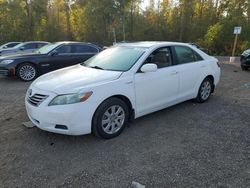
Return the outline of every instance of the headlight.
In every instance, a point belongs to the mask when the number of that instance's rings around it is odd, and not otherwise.
[[[9,64],[15,61],[13,60],[2,60],[4,61],[0,61],[0,64]]]
[[[87,92],[83,93],[69,94],[62,95],[59,95],[54,98],[49,104],[49,106],[62,105],[77,103],[86,101],[92,94],[94,92]]]

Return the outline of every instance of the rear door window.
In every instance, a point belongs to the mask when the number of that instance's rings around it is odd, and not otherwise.
[[[95,47],[89,46],[87,46],[87,49],[89,53],[97,53],[98,51]]]
[[[185,46],[174,46],[178,62],[180,64],[190,63],[198,61],[202,61],[203,59],[199,54],[190,48]]]
[[[91,46],[87,45],[72,45],[72,53],[97,53],[98,51],[97,49]]]

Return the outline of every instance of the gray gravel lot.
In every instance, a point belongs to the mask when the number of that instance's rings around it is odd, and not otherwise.
[[[132,181],[151,187],[250,187],[250,89],[244,86],[250,82],[250,71],[242,72],[238,66],[222,63],[222,79],[215,93],[207,103],[199,104],[189,101],[161,111],[143,117],[132,122],[129,127],[124,130],[123,134],[113,140],[102,140],[91,135],[74,137],[54,134],[42,131],[36,128],[27,129],[20,124],[28,120],[24,106],[24,95],[29,83],[22,82],[17,79],[5,78],[0,78],[0,187],[105,187],[109,188],[116,187],[131,187]]]

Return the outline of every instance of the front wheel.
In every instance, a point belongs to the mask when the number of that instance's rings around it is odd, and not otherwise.
[[[113,138],[117,136],[122,132],[125,127],[125,126],[128,121],[129,111],[127,106],[126,103],[121,100],[117,98],[112,98],[103,102],[98,108],[94,116],[93,121],[93,131],[95,135],[103,138],[108,139]]]
[[[29,63],[23,63],[25,64],[21,64],[17,69],[17,75],[21,80],[26,81],[30,81],[34,80],[37,76],[37,71],[35,66]]]
[[[196,96],[196,101],[200,103],[206,102],[209,98],[212,92],[212,83],[211,79],[207,78],[205,79],[204,79],[200,86],[197,97]]]
[[[248,70],[248,67],[241,65],[241,69],[244,71]]]

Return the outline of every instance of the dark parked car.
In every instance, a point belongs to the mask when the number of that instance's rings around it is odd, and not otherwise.
[[[241,66],[242,70],[248,70],[250,67],[250,49],[249,49],[245,51],[241,54],[240,62],[241,60]]]
[[[45,46],[36,51],[35,53],[19,55],[0,57],[0,75],[11,76],[18,76],[21,80],[26,81],[30,81],[34,79],[40,75],[54,70],[73,65],[83,62],[96,54],[102,50],[101,48],[95,45],[89,43],[73,42],[56,42],[58,43],[53,43]]]
[[[10,43],[6,43],[0,46],[0,50],[3,49],[12,48],[22,43],[20,42],[8,42]]]
[[[21,43],[12,48],[2,49],[0,49],[0,56],[4,56],[16,54],[29,53],[33,52],[42,47],[50,43],[46,42],[40,41],[29,41],[31,42],[27,42]]]

